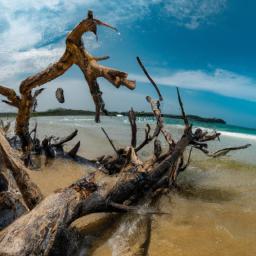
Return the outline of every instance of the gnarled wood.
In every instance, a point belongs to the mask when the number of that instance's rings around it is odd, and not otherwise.
[[[4,96],[9,100],[8,103],[10,105],[11,105],[15,107],[19,107],[20,102],[20,98],[19,98],[14,90],[7,87],[3,86],[0,85],[0,94]],[[6,102],[5,100],[4,102]]]
[[[64,74],[73,64],[78,65],[83,73],[90,89],[90,92],[94,101],[96,109],[95,121],[100,122],[100,112],[102,111],[107,114],[102,96],[97,79],[102,76],[117,88],[118,88],[122,85],[130,89],[135,89],[135,82],[127,79],[128,74],[124,72],[107,67],[98,64],[98,61],[104,60],[108,57],[95,57],[86,51],[82,39],[82,35],[87,32],[92,32],[96,34],[97,29],[97,25],[108,26],[106,27],[114,28],[109,25],[94,18],[93,13],[89,10],[87,18],[82,21],[67,35],[66,44],[66,50],[60,59],[55,63],[51,65],[44,70],[34,75],[27,78],[21,82],[19,90],[21,95],[18,97],[14,90],[8,88],[0,85],[0,94],[7,97],[8,101],[5,102],[19,109],[16,120],[16,134],[21,138],[23,152],[26,154],[31,150],[31,140],[29,134],[29,121],[31,113],[37,104],[35,98],[39,95],[36,93],[32,96],[32,90],[49,82]]]
[[[32,182],[28,175],[28,171],[29,172],[20,159],[19,156],[15,150],[13,150],[3,134],[1,130],[0,131],[0,148],[2,156],[2,158],[4,161],[7,167],[11,172],[22,194],[23,198],[26,203],[27,207],[30,209],[34,208],[42,199],[42,195],[39,189],[36,184]]]
[[[18,219],[9,226],[3,230],[0,236],[0,254],[3,255],[59,255],[59,246],[64,233],[68,232],[68,228],[71,223],[78,218],[87,214],[95,212],[125,212],[136,211],[136,208],[129,206],[132,204],[138,203],[141,199],[146,197],[151,198],[162,189],[171,188],[176,187],[176,180],[180,171],[184,171],[188,165],[190,160],[184,165],[183,155],[187,147],[199,143],[196,139],[204,139],[197,134],[193,133],[190,125],[185,125],[184,132],[179,141],[175,143],[173,149],[164,154],[156,141],[155,143],[155,157],[143,162],[139,158],[134,148],[131,146],[124,149],[119,149],[115,161],[111,160],[104,164],[104,158],[100,159],[98,164],[102,164],[109,174],[114,167],[116,169],[115,174],[111,176],[100,171],[100,168],[86,177],[81,179],[69,187],[47,197],[35,208],[31,211]],[[117,160],[122,162],[116,166]]]
[[[0,230],[1,230],[10,224],[16,219],[18,218],[25,213],[29,211],[23,199],[22,195],[12,174],[10,170],[8,170],[1,162],[0,171],[0,181],[1,185],[0,190]],[[1,157],[0,155],[0,160],[2,160]],[[0,154],[1,156],[1,151]]]

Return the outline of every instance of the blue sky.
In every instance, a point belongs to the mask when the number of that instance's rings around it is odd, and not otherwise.
[[[137,81],[137,87],[135,91],[129,91],[125,88],[116,89],[105,81],[99,80],[103,91],[107,109],[125,111],[132,106],[137,110],[144,110],[149,111],[149,107],[144,99],[146,95],[156,95],[136,63],[135,56],[140,56],[146,66],[160,87],[165,99],[163,109],[165,113],[179,114],[174,86],[180,86],[187,113],[200,115],[208,117],[220,117],[225,119],[228,123],[256,128],[256,35],[255,30],[256,18],[255,14],[256,2],[252,0],[128,0],[103,1],[97,0],[47,0],[43,1],[31,0],[0,0],[0,61],[0,84],[17,89],[21,81],[29,75],[36,73],[58,59],[63,52],[65,36],[79,21],[85,17],[88,9],[92,9],[96,17],[117,27],[121,35],[104,28],[99,28],[99,41],[91,34],[85,36],[85,46],[95,55],[110,55],[111,59],[101,64],[118,68],[129,73],[129,76]],[[58,107],[63,107],[81,109],[94,109],[93,104],[81,72],[76,67],[72,67],[65,75],[46,85],[44,94],[40,96],[39,105],[40,110]],[[63,106],[55,100],[54,93],[57,87],[61,87],[65,90],[66,102]],[[0,111],[11,111],[11,107],[1,104]]]

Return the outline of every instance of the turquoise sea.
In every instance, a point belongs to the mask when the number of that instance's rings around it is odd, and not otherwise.
[[[228,124],[214,123],[208,123],[202,122],[192,121],[192,124],[196,127],[201,127],[215,130],[220,131],[226,133],[231,132],[229,133],[234,133],[239,134],[236,136],[242,136],[242,134],[256,136],[256,129],[243,127],[241,126],[237,126]],[[165,118],[165,122],[168,124],[178,124],[182,125],[182,120],[173,119],[169,118]],[[255,126],[256,128],[256,123]]]

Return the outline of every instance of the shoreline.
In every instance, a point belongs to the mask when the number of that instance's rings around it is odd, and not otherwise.
[[[130,129],[129,122],[126,117],[110,117],[102,116],[101,124],[95,124],[93,116],[62,116],[58,117],[34,117],[31,123],[31,126],[36,120],[41,128],[41,132],[42,136],[46,136],[48,134],[52,134],[54,129],[54,136],[63,136],[68,133],[73,131],[74,129],[78,129],[80,135],[79,140],[83,141],[81,148],[88,157],[88,154],[95,157],[95,155],[91,155],[92,152],[88,152],[87,146],[88,147],[99,154],[98,150],[100,150],[100,154],[106,154],[109,149],[108,145],[102,147],[107,140],[101,130],[102,125],[109,133],[109,134],[117,145],[125,145],[130,142],[126,140],[127,134],[130,134]],[[221,131],[217,128],[214,130],[220,131],[222,135],[220,142],[212,143],[209,144],[209,151],[214,152],[222,148],[231,146],[234,147],[247,144],[252,144],[249,150],[246,150],[241,153],[235,152],[231,154],[231,159],[236,159],[241,162],[253,163],[256,147],[256,135],[249,135],[241,133],[225,131]],[[177,140],[183,131],[183,127],[181,123],[167,124],[166,127],[172,134],[173,138]],[[146,123],[150,123],[151,118],[147,119],[141,117],[141,121],[137,122],[138,136],[142,138],[144,137],[144,128]],[[201,123],[193,126],[195,128],[203,128],[204,130],[213,131],[214,128],[205,127],[205,129]],[[206,123],[205,126],[209,126]],[[147,154],[144,155],[146,158]]]
[[[38,116],[77,116],[81,115],[88,116],[95,115],[94,111],[81,110],[65,109],[59,108],[61,109],[56,109],[44,111],[36,112],[32,113],[31,117]],[[203,117],[195,115],[188,114],[187,116],[190,121],[194,121],[207,123],[226,124],[226,121],[220,118],[208,117]],[[137,117],[154,117],[154,114],[150,112],[149,112],[140,111],[136,112]],[[110,111],[109,113],[108,111],[108,116],[128,116],[128,112],[124,112]],[[163,117],[175,119],[182,120],[182,115],[163,114]],[[0,112],[0,117],[7,117],[5,116],[15,117],[17,113],[11,112]]]

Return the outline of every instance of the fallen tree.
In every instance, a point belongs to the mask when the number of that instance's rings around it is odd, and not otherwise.
[[[77,248],[79,236],[75,235],[70,228],[70,224],[82,216],[97,212],[130,212],[144,215],[157,214],[166,214],[155,210],[150,207],[142,212],[137,205],[144,201],[149,201],[150,205],[161,194],[176,188],[178,175],[189,167],[192,150],[194,148],[202,151],[210,157],[218,157],[226,154],[231,151],[249,147],[249,145],[224,149],[213,153],[209,153],[207,142],[219,138],[220,133],[209,134],[199,129],[193,129],[187,118],[178,88],[177,94],[184,124],[183,134],[178,141],[174,140],[170,132],[166,129],[161,111],[161,102],[163,98],[156,84],[148,73],[140,60],[138,59],[139,64],[157,91],[159,99],[155,100],[149,96],[145,97],[155,117],[156,123],[154,130],[150,125],[146,126],[144,140],[138,145],[136,115],[132,108],[129,114],[129,118],[131,129],[131,142],[127,147],[117,148],[105,130],[103,130],[114,151],[114,155],[105,155],[90,161],[85,159],[90,165],[95,167],[95,171],[66,188],[59,190],[43,199],[37,186],[30,181],[28,171],[21,161],[17,152],[11,148],[4,135],[0,133],[0,153],[2,161],[12,174],[22,197],[18,202],[24,204],[24,211],[19,214],[18,218],[2,230],[0,234],[0,255],[73,255]],[[21,138],[23,153],[44,151],[48,159],[55,156],[56,152],[61,152],[61,155],[80,159],[76,154],[79,147],[79,142],[67,155],[63,149],[63,144],[69,141],[76,136],[77,131],[64,138],[55,138],[51,136],[40,142],[36,136],[37,125],[30,133],[28,127],[32,104],[36,100],[31,95],[31,90],[49,81],[64,73],[73,64],[78,65],[84,74],[90,88],[96,107],[96,121],[99,121],[99,113],[105,109],[96,79],[102,76],[111,82],[117,87],[124,85],[131,89],[134,88],[134,82],[126,79],[128,74],[98,65],[97,61],[106,58],[95,58],[85,51],[81,39],[82,34],[87,31],[96,32],[96,25],[107,25],[95,19],[89,11],[88,17],[77,26],[67,37],[67,49],[61,59],[44,71],[23,81],[20,88],[21,98],[13,91],[4,87],[0,87],[0,93],[8,97],[8,104],[15,105],[19,110],[16,122],[16,133]],[[146,160],[140,159],[139,152],[153,141],[153,156]],[[3,193],[7,191],[10,183],[1,170],[0,180]],[[168,146],[165,150],[159,139],[162,135]],[[146,229],[148,234],[145,239],[145,243],[149,243],[150,235],[150,229]],[[187,148],[189,153],[186,161],[185,157]],[[150,219],[146,219],[147,225],[151,225]]]
[[[152,108],[156,116],[157,123],[152,136],[146,129],[146,139],[142,142],[144,146],[154,139],[154,156],[145,161],[139,159],[136,149],[136,132],[132,133],[131,145],[125,148],[117,149],[114,157],[102,157],[97,161],[97,165],[102,167],[93,173],[68,187],[47,197],[34,209],[14,222],[2,231],[0,239],[0,254],[5,255],[58,255],[63,249],[62,239],[68,232],[68,228],[71,223],[78,218],[87,214],[98,212],[135,212],[139,210],[133,205],[139,202],[144,197],[152,198],[166,189],[171,189],[176,187],[176,180],[180,172],[184,171],[188,167],[190,156],[186,163],[184,163],[184,152],[188,146],[206,148],[208,144],[199,141],[213,140],[219,137],[219,134],[212,135],[209,139],[207,133],[192,132],[192,126],[188,123],[180,96],[178,90],[178,96],[185,124],[184,132],[180,140],[175,143],[170,134],[165,128],[161,117],[160,104],[159,100]],[[162,152],[158,137],[161,132],[169,145],[167,152]],[[133,111],[130,118],[132,130],[134,128],[135,114]],[[148,210],[147,214],[160,214],[160,213]],[[154,101],[149,97],[147,99],[152,106]],[[139,144],[137,151],[143,147]],[[104,172],[100,171],[102,169],[106,170]]]

